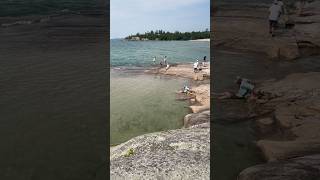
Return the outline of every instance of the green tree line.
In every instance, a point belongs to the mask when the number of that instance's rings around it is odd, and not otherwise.
[[[144,39],[153,40],[188,40],[203,39],[210,38],[210,31],[207,29],[204,31],[181,32],[177,31],[173,32],[163,31],[164,30],[149,31],[143,34],[137,33],[135,35],[131,35],[125,38],[126,39],[133,39],[133,37],[139,37],[140,39],[140,40],[144,38]]]

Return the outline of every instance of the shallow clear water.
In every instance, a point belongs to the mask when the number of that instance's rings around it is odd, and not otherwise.
[[[126,73],[119,73],[111,72],[110,92],[111,116],[110,126],[111,134],[111,144],[117,144],[125,141],[133,137],[143,134],[158,131],[181,128],[183,125],[183,117],[187,114],[189,110],[187,102],[183,101],[177,101],[175,92],[182,87],[187,80],[155,75],[134,74]]]

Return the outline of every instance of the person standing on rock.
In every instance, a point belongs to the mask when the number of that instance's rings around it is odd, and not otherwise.
[[[282,8],[279,4],[277,0],[274,1],[274,2],[269,9],[269,32],[272,36],[273,37],[275,36],[274,33],[275,28],[277,27],[278,21],[282,13]]]
[[[198,69],[198,60],[193,64],[194,72],[196,73]]]
[[[202,65],[203,63],[203,67],[206,67],[206,56],[204,56],[203,61]]]
[[[193,64],[193,71],[196,73],[198,71],[199,67],[199,60],[197,59],[198,60],[194,63]]]

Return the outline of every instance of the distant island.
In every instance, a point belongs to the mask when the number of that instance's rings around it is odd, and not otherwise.
[[[207,28],[205,31],[200,31],[194,32],[196,31],[188,32],[181,32],[177,31],[173,32],[166,32],[162,30],[159,30],[147,32],[143,34],[137,33],[135,35],[131,35],[127,37],[124,38],[127,40],[139,41],[156,40],[162,41],[179,40],[190,40],[205,39],[209,39],[210,37],[210,32]]]

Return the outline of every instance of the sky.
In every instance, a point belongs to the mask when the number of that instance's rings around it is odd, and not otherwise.
[[[131,34],[142,33],[153,30],[158,30],[160,29],[171,32],[178,31],[183,32],[198,31],[202,31],[207,28],[210,29],[210,0],[110,0],[110,26],[111,30],[110,34],[110,38],[123,38]]]

